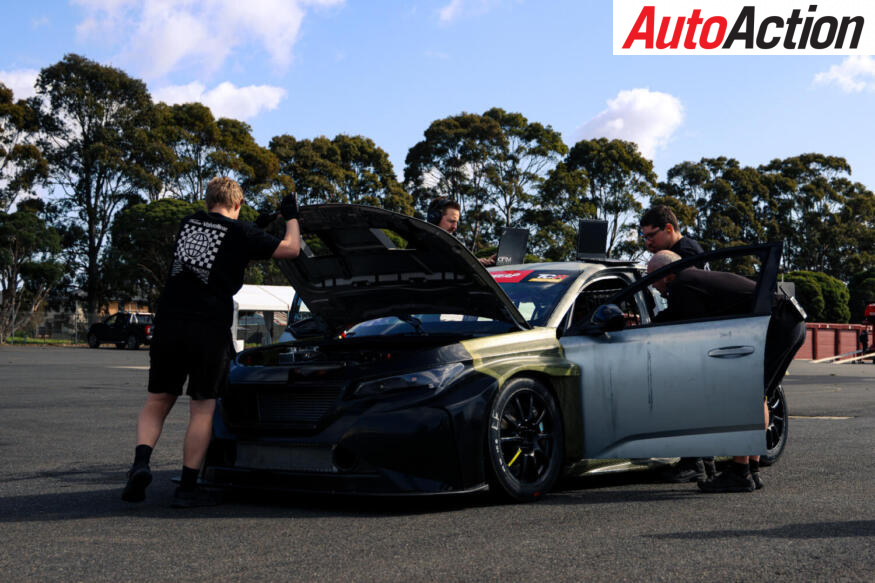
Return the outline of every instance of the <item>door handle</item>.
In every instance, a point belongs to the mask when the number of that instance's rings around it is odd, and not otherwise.
[[[713,349],[708,352],[708,357],[723,358],[738,358],[755,353],[755,348],[751,346],[729,346],[720,348]]]

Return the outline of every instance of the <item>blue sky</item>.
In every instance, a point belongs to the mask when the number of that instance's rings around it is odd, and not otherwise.
[[[201,100],[217,113],[249,122],[259,143],[266,146],[272,136],[288,133],[300,139],[341,133],[366,135],[388,152],[398,174],[403,174],[405,156],[433,120],[466,111],[480,113],[496,105],[557,129],[570,147],[581,138],[604,136],[635,140],[654,163],[661,180],[671,165],[723,154],[750,166],[811,151],[846,157],[852,166],[854,179],[875,190],[875,60],[870,57],[775,56],[612,56],[612,13],[609,1],[459,0],[384,1],[376,0],[152,0],[76,0],[4,3],[0,32],[0,80],[25,97],[39,69],[57,62],[67,53],[77,53],[145,80],[155,99],[170,102]]]

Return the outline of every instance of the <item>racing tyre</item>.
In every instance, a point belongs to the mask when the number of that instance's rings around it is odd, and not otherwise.
[[[760,465],[767,466],[774,464],[780,457],[787,443],[789,418],[786,400],[783,388],[780,384],[768,402],[769,419],[766,433],[767,453],[760,457]]]
[[[91,348],[99,348],[99,344],[98,337],[94,334],[90,334],[88,337],[87,342],[88,340],[88,346]]]
[[[487,432],[487,458],[486,463],[490,489],[499,499],[516,502],[528,502],[536,500],[551,489],[560,475],[564,449],[564,435],[560,412],[553,394],[539,382],[528,378],[516,378],[511,380],[500,389],[491,406]]]
[[[130,335],[127,339],[126,344],[126,348],[131,350],[135,350],[139,348],[140,344],[136,336]]]

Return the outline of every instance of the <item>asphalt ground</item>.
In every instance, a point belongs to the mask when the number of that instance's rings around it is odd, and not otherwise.
[[[188,411],[184,397],[171,415],[151,464],[156,476],[145,503],[132,505],[118,499],[134,445],[136,416],[145,396],[148,351],[123,351],[112,348],[1,347],[0,352],[0,578],[4,581],[527,581],[874,581],[875,573],[875,365],[792,364],[785,386],[791,414],[790,441],[779,463],[762,471],[766,489],[748,494],[701,494],[694,484],[662,484],[651,471],[571,479],[536,504],[499,506],[483,494],[436,498],[369,498],[289,495],[237,494],[218,507],[176,511],[168,507],[181,462],[181,444]]]

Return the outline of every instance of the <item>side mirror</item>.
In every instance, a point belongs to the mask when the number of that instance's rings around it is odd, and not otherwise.
[[[625,316],[618,306],[614,304],[605,304],[599,306],[593,313],[589,321],[580,323],[573,327],[568,333],[570,335],[583,335],[596,336],[608,332],[621,330],[625,328],[626,322]]]
[[[625,325],[625,316],[621,309],[616,304],[604,304],[597,307],[589,321],[595,327],[602,332],[618,331],[624,329]]]

